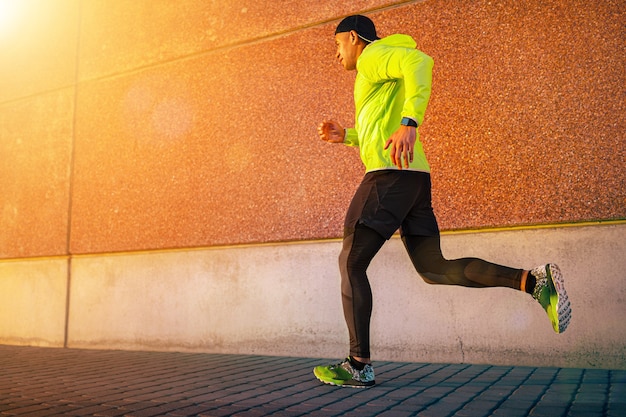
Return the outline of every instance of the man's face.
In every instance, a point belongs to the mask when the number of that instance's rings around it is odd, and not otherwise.
[[[359,39],[355,31],[347,32],[335,34],[335,41],[337,48],[336,57],[346,70],[350,71],[356,69],[356,63],[360,52],[358,47]]]

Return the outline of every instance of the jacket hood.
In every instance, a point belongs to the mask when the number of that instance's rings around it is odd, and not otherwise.
[[[411,36],[403,34],[394,34],[389,36],[388,36],[377,41],[373,44],[378,44],[385,45],[403,47],[412,49],[416,48],[417,45],[415,41]]]

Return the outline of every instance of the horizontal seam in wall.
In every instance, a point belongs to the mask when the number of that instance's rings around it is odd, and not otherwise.
[[[534,230],[548,229],[569,228],[581,227],[602,226],[619,225],[626,224],[626,219],[618,219],[614,220],[582,221],[581,222],[565,223],[535,224],[510,226],[463,229],[443,231],[440,234],[445,235],[471,234],[480,233],[490,233],[511,231]]]
[[[262,247],[299,245],[315,244],[331,242],[341,242],[342,238],[330,238],[329,239],[290,241],[279,241],[273,242],[207,246],[199,247],[187,247],[163,249],[151,249],[131,251],[107,252],[51,256],[0,259],[0,263],[36,261],[63,260],[95,257],[114,256],[147,255],[151,254],[188,252],[214,250],[239,249]],[[580,228],[584,227],[626,225],[626,219],[620,219],[616,220],[593,221],[570,223],[526,225],[503,227],[468,229],[452,230],[442,231],[441,236],[452,235],[507,232],[512,231],[526,231],[550,229]],[[398,238],[397,234],[392,238]]]
[[[167,59],[138,66],[120,71],[116,71],[109,73],[92,77],[79,78],[77,83],[72,85],[77,85],[88,83],[105,81],[145,71],[162,66],[197,58],[206,55],[253,45],[273,40],[307,30],[340,21],[344,16],[302,24],[298,26],[264,34],[260,36],[243,39],[205,49],[179,56],[174,56]],[[363,10],[358,13],[365,14],[380,12],[390,9],[401,7],[416,2],[409,0],[404,0],[386,6]],[[30,98],[42,94],[38,92],[28,96],[15,98],[9,101],[16,101],[25,98]],[[60,87],[46,92],[53,92],[62,89]],[[329,42],[333,41],[332,35],[329,35]],[[420,0],[417,3],[423,2],[427,0]],[[71,85],[62,88],[71,87]]]

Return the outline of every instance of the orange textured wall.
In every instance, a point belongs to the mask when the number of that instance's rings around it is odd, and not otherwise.
[[[0,259],[340,237],[344,211],[364,171],[354,149],[321,143],[315,136],[318,121],[331,116],[349,125],[352,115],[352,74],[345,72],[334,60],[333,29],[346,14],[366,13],[377,23],[381,36],[401,31],[415,37],[419,47],[435,59],[433,96],[421,134],[433,170],[434,202],[442,230],[626,218],[625,123],[625,1],[602,1],[589,8],[581,1],[462,0],[318,2],[302,1],[150,1],[18,0],[5,2],[0,28]]]

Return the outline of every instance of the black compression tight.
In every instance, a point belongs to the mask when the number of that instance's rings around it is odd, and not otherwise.
[[[345,236],[342,250],[339,257],[340,270],[342,279],[342,299],[344,314],[350,335],[350,354],[355,357],[370,358],[369,336],[370,320],[372,308],[372,294],[366,271],[372,259],[387,240],[374,230],[359,224],[353,233]],[[465,258],[453,260],[446,260],[441,252],[439,236],[426,237],[422,236],[404,236],[402,240],[416,270],[428,284],[456,285],[479,288],[490,287],[506,287],[519,289],[523,270],[494,264],[477,258]]]

